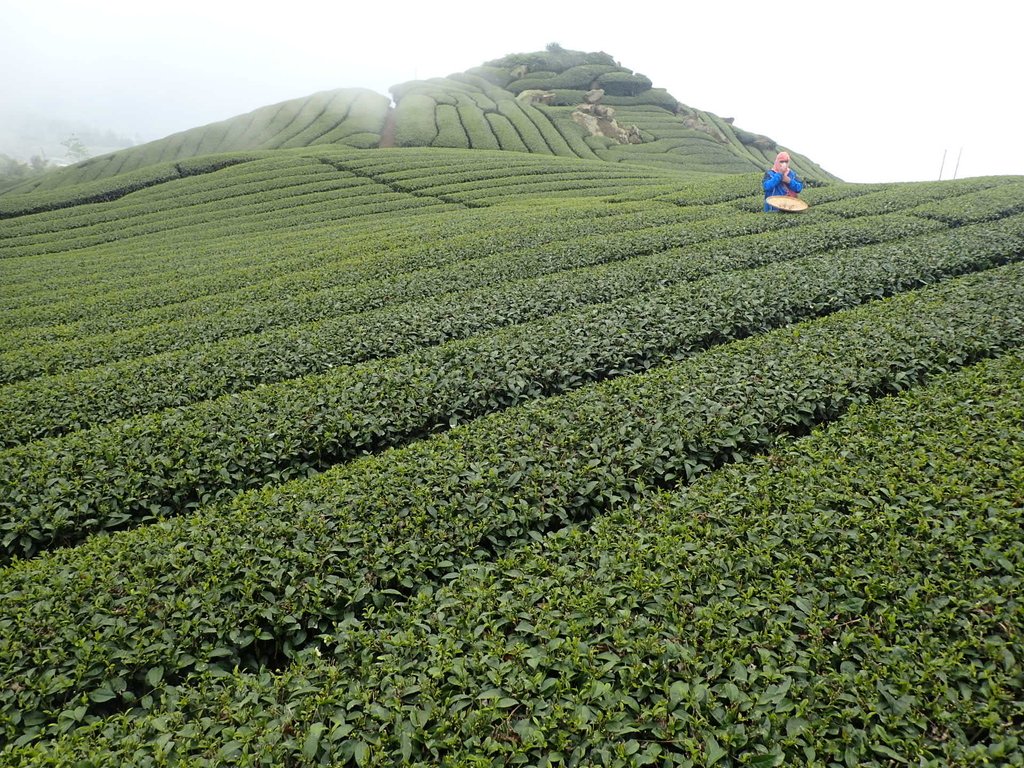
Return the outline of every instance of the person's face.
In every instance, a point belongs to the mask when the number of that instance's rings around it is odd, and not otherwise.
[[[779,166],[785,170],[788,170],[789,165],[789,161],[787,160],[780,160],[779,162]]]

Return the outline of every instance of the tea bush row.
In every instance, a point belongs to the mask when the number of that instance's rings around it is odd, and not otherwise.
[[[941,251],[934,243],[922,244],[915,254],[903,243],[884,259],[865,261],[863,253],[809,258],[704,280],[613,304],[605,304],[472,339],[302,380],[294,380],[178,410],[165,411],[0,453],[0,479],[11,490],[0,503],[2,542],[6,555],[30,556],[43,547],[73,543],[96,530],[119,527],[181,512],[250,487],[287,480],[526,400],[574,389],[588,382],[649,368],[667,359],[685,357],[709,345],[839,309],[945,277],[1020,258],[1022,232],[1006,237],[1003,246],[982,255],[982,245],[965,238]]]
[[[289,152],[281,156],[250,163],[233,175],[217,174],[200,184],[195,179],[171,189],[151,190],[144,196],[136,195],[112,205],[84,207],[81,211],[48,218],[28,217],[19,223],[18,227],[29,228],[49,227],[66,230],[69,216],[75,222],[87,223],[96,216],[96,225],[106,222],[102,239],[127,237],[134,233],[124,226],[124,218],[132,219],[139,213],[158,213],[165,224],[196,222],[196,209],[183,204],[194,202],[215,203],[217,197],[230,193],[262,191],[260,186],[290,184],[290,179],[297,174],[315,173],[324,174],[328,161],[356,185],[365,184],[366,180],[354,178],[352,174],[371,178],[383,184],[389,184],[386,160],[389,156],[387,152],[367,153],[378,159],[368,162],[342,162],[361,153],[320,150],[315,154]],[[509,159],[508,153],[500,153],[500,162],[483,162],[483,179],[489,174],[507,174],[510,167],[525,168],[539,167],[528,157]],[[65,230],[61,238],[45,237],[35,245],[35,250],[80,247],[84,243],[69,241]],[[605,171],[609,178],[636,185],[644,181],[632,173],[624,179],[622,170],[612,168]],[[461,159],[461,155],[479,153],[463,152],[450,157],[452,161],[476,170],[476,178],[481,178],[481,170]],[[426,164],[425,175],[437,174],[436,157],[433,164]],[[549,161],[540,168],[564,170],[570,167],[563,163],[553,167]],[[589,170],[599,174],[604,165],[594,164]],[[13,227],[5,230],[12,236],[21,230]],[[413,160],[401,152],[401,159],[414,165]],[[111,225],[112,220],[121,220],[120,228]],[[384,163],[378,174],[374,166]],[[230,205],[237,205],[242,200],[234,200]],[[304,212],[299,209],[293,212],[300,215]],[[89,233],[79,233],[82,239]]]
[[[133,257],[141,261],[137,270],[126,272],[129,262],[102,258],[101,251],[90,265],[77,258],[74,268],[55,274],[52,263],[39,263],[32,269],[22,269],[13,282],[0,287],[0,308],[13,311],[8,329],[18,328],[11,336],[5,335],[0,348],[13,348],[25,342],[14,339],[22,331],[24,339],[38,333],[43,341],[56,340],[61,335],[79,337],[81,329],[68,327],[89,315],[73,309],[76,303],[87,304],[95,320],[98,306],[106,318],[119,313],[144,311],[147,307],[164,306],[237,290],[314,270],[328,261],[344,263],[343,253],[328,253],[322,248],[298,249],[284,237],[277,237],[273,251],[255,237],[247,250],[241,250],[225,241],[195,244],[186,254],[168,244],[151,249],[143,245],[131,249]],[[170,249],[178,259],[170,264],[162,258]],[[305,244],[314,244],[315,237],[304,237]],[[50,312],[31,315],[46,306]],[[346,239],[346,246],[352,246],[353,237]],[[157,285],[167,288],[161,295]]]
[[[992,187],[1008,186],[1011,194],[1019,194],[1019,190],[1013,190],[1014,184],[1006,178],[996,179],[979,178],[941,182],[921,182],[904,184],[893,187],[887,186],[872,192],[849,199],[819,203],[822,209],[839,216],[848,217],[858,217],[866,215],[876,215],[893,212],[905,212],[922,204],[944,199],[957,200],[953,205],[962,205],[963,201]]]
[[[325,162],[332,162],[337,168],[341,160],[362,154],[367,154],[380,159],[371,161],[376,163],[386,160],[389,152],[360,153],[330,148],[324,148],[313,150],[293,151],[262,158],[257,162],[247,163],[245,167],[230,175],[217,174],[217,181],[223,180],[224,184],[230,186],[235,179],[248,177],[258,179],[257,172],[261,171],[265,174],[275,168],[279,168],[278,177],[286,177],[296,172],[288,170],[288,166],[308,166],[312,168]],[[122,212],[139,209],[146,210],[150,199],[159,200],[161,196],[132,196],[131,200],[122,200],[118,203],[127,207]],[[98,216],[107,220],[113,215],[110,208],[105,206],[96,206],[89,208]],[[528,158],[511,160],[503,153],[504,159],[500,164],[503,169],[516,162],[522,162]],[[51,217],[56,227],[64,220],[59,217]],[[458,152],[451,160],[459,161]],[[476,153],[466,151],[462,155],[472,155]],[[179,194],[186,195],[183,188]],[[209,188],[208,183],[201,188]],[[77,221],[80,215],[76,214]],[[89,212],[82,213],[87,216]]]
[[[618,164],[581,160],[575,160],[549,155],[479,151],[432,150],[445,152],[442,158],[418,148],[407,148],[399,152],[391,151],[352,153],[339,157],[339,166],[357,173],[365,173],[382,182],[418,179],[432,180],[439,172],[439,159],[443,161],[443,173],[467,173],[467,178],[478,179],[485,178],[487,173],[494,173],[500,176],[513,173],[513,169],[543,168],[548,172],[574,170],[595,175],[606,174],[612,181],[626,173],[634,185],[669,184],[678,185],[681,191],[697,186],[733,190],[736,196],[749,196],[758,192],[759,177],[752,175],[745,179],[729,177],[709,178],[700,174],[682,175],[677,171],[644,167],[639,174],[635,169],[627,169]],[[692,202],[700,202],[696,196]]]
[[[639,158],[633,157],[643,145],[620,145],[612,138],[591,136],[570,118],[570,110],[585,100],[586,90],[559,87],[577,76],[533,71],[524,79],[509,83],[506,91],[472,74],[417,83],[392,89],[402,112],[397,123],[400,130],[404,121],[409,122],[408,137],[403,132],[400,143],[407,146],[425,143],[447,146],[500,146],[502,150],[587,158],[599,157],[614,164],[620,161],[683,167],[689,170],[753,170],[765,163],[765,157],[740,142],[733,127],[710,113],[700,113],[704,121],[717,127],[723,140],[714,140],[687,127],[675,112],[678,102],[662,89],[651,89],[649,79],[624,71],[612,71],[594,80],[606,91],[605,103],[622,110],[617,121],[623,125],[636,124],[646,141],[671,135],[688,135],[706,138],[698,144],[700,152],[690,159],[678,156],[673,148],[661,147],[659,152],[646,152]],[[528,86],[552,93],[555,105],[523,103],[510,94],[520,92]],[[810,174],[827,180],[831,176],[802,157]],[[602,155],[597,151],[615,146],[615,154]],[[429,123],[431,130],[417,130],[416,126]],[[474,101],[476,87],[485,99]],[[404,101],[411,100],[407,110],[402,110]]]
[[[191,163],[198,157],[218,153],[273,149],[303,142],[313,143],[327,139],[349,145],[353,136],[369,133],[375,136],[374,147],[379,141],[390,102],[389,98],[365,89],[343,89],[313,94],[309,97],[267,106],[237,117],[175,134],[164,139],[90,159],[21,185],[16,191],[37,194],[65,187],[104,181],[113,177],[148,172],[148,168],[158,164]]]
[[[307,268],[287,277],[258,284],[236,294],[234,298],[227,294],[181,303],[197,290],[194,279],[166,285],[170,296],[160,293],[155,286],[127,291],[124,299],[118,299],[118,291],[110,291],[77,305],[75,301],[53,302],[46,308],[25,308],[23,322],[66,322],[88,317],[62,327],[29,328],[4,334],[4,346],[10,348],[31,344],[34,335],[43,343],[66,337],[79,338],[132,325],[150,325],[229,309],[241,302],[265,301],[276,295],[352,283],[401,271],[411,271],[451,259],[468,258],[493,252],[496,248],[569,237],[588,231],[582,219],[595,219],[590,231],[595,233],[616,225],[603,222],[609,213],[617,215],[621,227],[637,229],[654,221],[672,221],[672,216],[654,215],[635,210],[572,206],[579,215],[565,227],[538,221],[532,211],[521,217],[510,213],[497,217],[480,214],[467,218],[446,217],[447,227],[440,228],[440,219],[419,224],[424,237],[400,236],[384,237],[372,227],[351,231],[341,244],[326,231],[318,238],[301,235],[292,238],[281,232],[250,252],[254,271],[258,273],[260,262],[291,263],[310,252]],[[225,257],[231,253],[232,241],[221,241],[198,260],[200,265],[221,259],[229,267],[239,262]],[[104,267],[102,258],[81,277],[90,280],[95,270]],[[216,269],[211,269],[207,284],[217,285]],[[473,228],[475,224],[489,229],[486,238]],[[332,258],[347,269],[328,268]],[[69,280],[68,291],[76,291],[77,283]],[[19,323],[13,310],[7,320]],[[179,298],[172,292],[177,288],[183,292]]]
[[[285,286],[281,279],[253,287],[260,292],[238,296],[244,302],[273,295],[274,291],[288,292],[354,280],[346,272],[354,270],[357,279],[364,279],[371,262],[383,259],[385,265],[374,269],[395,271],[401,258],[407,271],[439,264],[443,258],[467,258],[504,249],[621,228],[629,229],[716,216],[714,209],[698,217],[668,208],[654,209],[633,205],[606,206],[592,201],[576,200],[562,205],[572,215],[560,222],[537,217],[535,209],[506,206],[502,211],[468,211],[432,218],[391,216],[295,232],[279,231],[271,234],[245,236],[245,249],[238,248],[240,235],[200,242],[163,238],[133,243],[129,257],[108,247],[92,249],[90,259],[76,258],[73,271],[60,257],[37,257],[32,266],[20,264],[5,275],[13,281],[5,301],[16,310],[21,287],[46,279],[57,293],[46,312],[25,309],[25,319],[16,318],[13,311],[4,316],[9,328],[19,323],[66,324],[66,328],[39,331],[48,342],[58,332],[77,337],[124,326],[128,321],[141,326],[174,319],[174,315],[147,312],[145,308],[180,302],[197,292],[216,293],[221,273],[248,264],[257,277],[262,265],[290,264],[295,273]],[[111,285],[134,292],[119,308],[118,290],[111,290]],[[82,293],[99,303],[106,293],[106,304],[82,302]],[[192,305],[182,308],[189,314],[202,313],[201,308]],[[210,312],[229,306],[216,298]],[[323,269],[330,260],[346,269]],[[173,279],[179,272],[189,272],[182,280]],[[735,215],[730,211],[717,211],[718,216]],[[137,266],[137,259],[145,260],[146,267]],[[92,294],[85,289],[98,285]],[[116,325],[110,319],[120,315]]]
[[[65,230],[132,217],[137,214],[161,211],[170,216],[181,218],[182,212],[175,209],[183,198],[193,196],[207,203],[212,196],[237,197],[239,192],[258,191],[269,184],[290,184],[294,178],[315,173],[324,174],[323,163],[286,153],[276,158],[251,158],[240,168],[222,170],[202,176],[193,176],[176,184],[162,184],[101,205],[83,205],[52,213],[24,216],[5,225],[5,235],[25,234],[33,231],[61,233]],[[55,256],[44,255],[37,258],[9,260],[11,269],[23,270],[34,267],[37,262],[49,263]]]
[[[357,94],[343,120],[337,123],[331,130],[308,142],[310,146],[340,144],[359,149],[366,149],[378,147],[390,106],[390,100],[370,91],[362,91]]]
[[[923,380],[1019,345],[1024,335],[1024,299],[1020,292],[1020,266],[996,269],[730,345],[648,375],[628,377],[482,419],[444,436],[340,467],[317,478],[238,497],[230,504],[116,536],[100,536],[74,549],[14,564],[0,571],[0,594],[7,609],[0,619],[0,723],[6,740],[29,741],[59,723],[64,730],[114,708],[153,707],[152,689],[162,680],[172,683],[195,671],[280,663],[347,618],[367,617],[404,595],[441,585],[451,571],[470,561],[485,561],[536,532],[558,528],[618,508],[661,484],[689,480],[722,463],[765,449],[782,433],[800,433],[841,415],[851,404],[914,386]]]
[[[140,215],[118,225],[115,220],[86,227],[59,237],[47,234],[26,238],[22,244],[9,244],[5,249],[9,256],[28,256],[71,251],[135,237],[173,234],[176,230],[202,228],[206,237],[217,237],[233,233],[269,231],[355,217],[398,212],[404,208],[428,205],[443,205],[444,201],[419,198],[396,192],[380,185],[366,185],[343,178],[320,186],[310,185],[304,190],[293,189],[286,195],[265,194],[262,201],[250,207],[228,201],[201,206],[179,215]]]
[[[293,161],[286,164],[251,161],[244,166],[246,173],[241,177],[225,173],[213,174],[214,186],[198,183],[200,179],[190,179],[184,183],[173,180],[117,201],[116,205],[82,205],[45,215],[39,214],[21,217],[5,227],[3,243],[8,246],[30,243],[49,237],[62,236],[95,226],[135,219],[147,215],[182,216],[178,209],[223,201],[238,202],[234,198],[262,194],[265,198],[276,193],[291,194],[296,186],[321,182],[332,174],[337,184],[337,171],[321,163],[298,164]],[[348,181],[353,186],[367,185],[367,180],[349,174]],[[160,194],[147,194],[158,189]]]
[[[2,345],[11,349],[3,365],[7,382],[42,372],[55,373],[70,366],[97,365],[104,360],[100,347],[108,347],[117,359],[123,359],[132,347],[142,354],[163,351],[155,336],[164,338],[172,348],[198,340],[212,338],[202,325],[225,325],[244,314],[242,331],[272,325],[260,305],[285,295],[284,316],[301,319],[302,307],[293,305],[295,294],[310,295],[310,288],[324,289],[366,280],[374,282],[373,291],[380,294],[380,276],[389,276],[403,259],[411,267],[480,255],[506,248],[520,249],[555,238],[584,238],[577,246],[561,248],[569,266],[580,266],[579,252],[592,249],[597,255],[618,248],[615,244],[626,238],[620,258],[630,255],[629,235],[601,239],[599,232],[659,226],[680,218],[679,232],[698,225],[704,232],[698,238],[709,238],[717,231],[727,234],[798,224],[796,220],[773,220],[753,215],[742,219],[726,211],[732,222],[701,221],[715,212],[711,209],[697,209],[697,217],[665,210],[651,213],[630,208],[583,207],[578,202],[572,208],[580,214],[563,220],[565,225],[549,224],[535,215],[535,210],[466,219],[468,225],[480,219],[488,229],[485,241],[476,233],[457,243],[451,236],[421,251],[414,247],[381,260],[379,246],[373,261],[368,257],[375,251],[364,239],[356,242],[352,254],[367,249],[367,268],[349,260],[344,271],[335,267],[329,257],[310,259],[309,268],[244,290],[194,298],[217,284],[216,274],[203,281],[194,278],[166,285],[163,294],[156,286],[125,292],[122,298],[113,293],[31,307],[6,313],[8,323],[55,322],[83,317],[76,324],[13,331],[6,334]],[[324,250],[316,241],[275,239],[288,247],[265,250],[277,258],[293,250],[301,261],[303,249]],[[353,295],[352,309],[373,307]],[[452,273],[452,286],[465,283],[458,273]],[[223,257],[224,249],[214,249],[210,258]],[[256,258],[251,273],[260,274]],[[105,332],[116,334],[107,338],[96,338]],[[205,314],[219,313],[217,318],[205,318]],[[199,323],[196,329],[181,325]],[[401,290],[393,299],[402,300]],[[145,307],[157,303],[167,306]],[[45,343],[47,348],[32,348]]]
[[[326,371],[334,367],[397,354],[596,303],[608,301],[733,269],[747,269],[812,253],[911,237],[939,227],[921,220],[892,217],[813,225],[713,241],[632,258],[596,267],[583,267],[527,280],[498,281],[482,289],[454,294],[439,294],[435,298],[230,339],[203,347],[131,359],[115,339],[108,365],[0,388],[0,416],[8,426],[3,442],[8,445],[199,400],[268,383]],[[993,225],[984,246],[989,257],[996,257],[999,238]],[[1000,235],[1014,242],[1012,227],[1020,223],[1009,219],[998,228]],[[915,243],[919,251],[944,244],[930,239]],[[884,249],[864,253],[863,258],[887,259]],[[975,230],[956,240],[963,247]]]
[[[302,287],[313,275],[305,274],[302,281],[282,280],[278,282],[144,312],[131,310],[136,297],[129,294],[120,312],[104,315],[103,307],[112,305],[109,296],[96,299],[99,311],[93,320],[78,322],[73,340],[40,348],[30,347],[31,331],[17,336],[19,350],[4,355],[5,380],[11,382],[25,377],[160,352],[247,333],[361,311],[457,289],[465,290],[509,279],[520,279],[570,268],[618,260],[698,241],[759,231],[787,224],[753,216],[733,216],[729,221],[691,222],[644,227],[645,216],[634,220],[642,229],[609,231],[618,221],[570,222],[578,236],[532,248],[492,255],[481,254],[480,237],[468,249],[456,250],[451,265],[400,273],[386,283],[379,280],[395,262],[372,261],[364,272],[357,267],[341,270],[329,264],[317,270],[328,275],[320,291]],[[52,307],[36,307],[25,313],[35,317],[57,314]],[[423,263],[415,254],[402,254],[414,264]],[[80,315],[85,309],[70,302],[69,310]],[[434,251],[444,258],[454,255],[440,247]],[[112,326],[112,336],[95,335]],[[458,263],[459,254],[472,262]],[[44,328],[39,335],[45,339],[50,332]],[[487,247],[501,247],[497,239]],[[509,237],[522,241],[512,232]]]
[[[52,320],[61,318],[60,308],[49,304],[49,309],[34,316],[41,318],[46,317]],[[5,340],[5,345],[10,346],[15,344],[19,346],[26,344],[31,344],[31,336],[12,338],[12,340]],[[74,303],[69,302],[67,306],[81,314],[87,314],[95,317],[98,313],[87,305],[74,309]],[[67,336],[79,336],[84,329],[79,327],[73,328],[62,329],[63,334]],[[5,314],[7,322],[19,322],[18,318],[21,313],[13,311]],[[134,313],[138,308],[129,304],[124,311]],[[153,318],[150,322],[156,322],[158,318]],[[109,313],[103,312],[104,317]],[[21,322],[28,321],[27,317]],[[140,319],[146,316],[140,315]]]
[[[524,184],[534,180],[543,181],[552,177],[588,181],[630,184],[635,183],[643,184],[651,179],[643,170],[629,167],[615,166],[610,169],[600,164],[589,164],[583,167],[531,166],[520,168],[513,164],[501,169],[476,169],[470,168],[430,174],[418,170],[414,173],[371,175],[375,180],[390,183],[401,190],[426,194],[437,194],[433,189],[438,188],[445,192],[477,189],[490,183],[498,184],[506,181]]]
[[[34,214],[119,199],[135,191],[164,183],[172,179],[206,173],[212,173],[235,164],[248,162],[256,157],[253,153],[231,153],[226,155],[205,157],[185,163],[169,163],[143,169],[131,174],[122,174],[116,178],[101,179],[87,184],[63,186],[58,189],[17,194],[10,192],[0,196],[0,220],[15,220],[19,217]]]
[[[1011,692],[1019,687],[1021,668],[1011,646],[1020,615],[1020,511],[1009,490],[1024,484],[1022,390],[1024,359],[1019,349],[874,406],[858,408],[820,433],[705,478],[685,492],[641,497],[588,526],[573,527],[454,571],[435,589],[425,586],[412,598],[339,623],[324,636],[324,645],[279,672],[209,673],[144,697],[145,705],[70,731],[86,717],[74,709],[39,743],[6,752],[11,765],[64,765],[86,760],[138,765],[210,765],[225,761],[251,765],[442,763],[482,760],[532,764],[661,765],[883,765],[1020,764]]]
[[[8,238],[4,244],[5,250],[21,256],[45,252],[58,242],[63,250],[71,250],[106,241],[200,225],[216,221],[227,221],[238,217],[239,201],[228,198],[190,205],[188,200],[176,201],[164,206],[134,206],[136,210],[99,208],[90,221],[75,229],[67,228]],[[287,214],[297,212],[289,210],[314,200],[327,199],[339,207],[345,205],[347,195],[360,203],[378,196],[395,196],[395,191],[382,185],[368,184],[363,180],[346,175],[330,177],[322,171],[323,178],[304,181],[286,177],[272,184],[262,183],[248,195],[244,209],[246,217],[255,218],[274,212],[280,226],[287,226]],[[54,220],[55,226],[60,227],[59,217]]]
[[[501,146],[497,137],[491,129],[483,111],[474,103],[468,103],[460,101],[457,107],[459,120],[466,133],[469,148],[479,150],[499,150]]]
[[[942,198],[916,206],[908,212],[914,215],[937,219],[951,226],[962,226],[968,223],[996,219],[1015,214],[1024,210],[1024,183],[1001,179],[997,180],[993,179],[991,185],[981,189],[977,193],[961,196],[951,196]]]

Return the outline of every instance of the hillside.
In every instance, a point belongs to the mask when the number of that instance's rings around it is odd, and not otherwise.
[[[763,214],[759,163],[732,144],[687,135],[652,161],[635,145],[586,142],[594,156],[472,147],[402,146],[419,117],[467,108],[450,83],[517,94],[581,83],[557,71],[505,58],[457,78],[402,85],[392,133],[396,147],[353,146],[333,141],[171,157],[0,197],[0,765],[404,765],[771,766],[1020,765],[1024,648],[1024,177],[994,177],[914,184],[858,185],[821,177],[801,195],[811,206],[801,214]],[[723,174],[682,161],[689,138],[724,149]],[[615,69],[587,75],[611,93],[645,85],[641,76]],[[525,103],[554,126],[571,106]],[[527,64],[524,76],[498,85],[504,71]]]
[[[559,50],[511,55],[462,73],[392,86],[392,99],[363,88],[344,88],[268,106],[234,118],[180,132],[160,140],[86,160],[74,166],[23,182],[9,192],[25,193],[102,180],[157,165],[170,166],[204,155],[329,145],[371,148],[391,146],[465,148],[513,151],[671,167],[698,172],[747,173],[769,166],[780,148],[770,138],[739,129],[730,120],[680,103],[663,89],[653,87],[649,79],[617,64],[609,54]],[[810,181],[838,180],[806,157],[792,151],[795,169]]]

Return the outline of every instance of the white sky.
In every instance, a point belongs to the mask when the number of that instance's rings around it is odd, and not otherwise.
[[[387,95],[390,85],[463,71],[510,53],[540,51],[553,41],[570,50],[604,51],[688,105],[733,118],[737,127],[773,138],[849,182],[931,180],[956,175],[1024,174],[1024,99],[1020,98],[1024,11],[1015,0],[867,0],[817,3],[732,0],[614,2],[445,0],[234,2],[187,0],[152,4],[139,0],[0,0],[0,124],[24,112],[87,123],[94,128],[149,140],[322,90],[362,86]]]

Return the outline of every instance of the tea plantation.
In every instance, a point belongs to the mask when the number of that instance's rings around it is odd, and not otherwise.
[[[369,140],[312,142],[292,120],[291,142],[171,156],[83,178],[81,168],[0,198],[0,764],[14,766],[201,765],[1024,766],[1024,178],[996,177],[927,183],[849,185],[812,169],[803,214],[763,214],[757,163],[720,173],[598,146],[589,156],[464,146],[369,146]],[[401,118],[453,89],[417,84]],[[339,95],[311,115],[373,111]],[[637,82],[587,64],[612,92]],[[571,65],[541,77],[572,90]],[[471,88],[450,109],[484,103]]]

